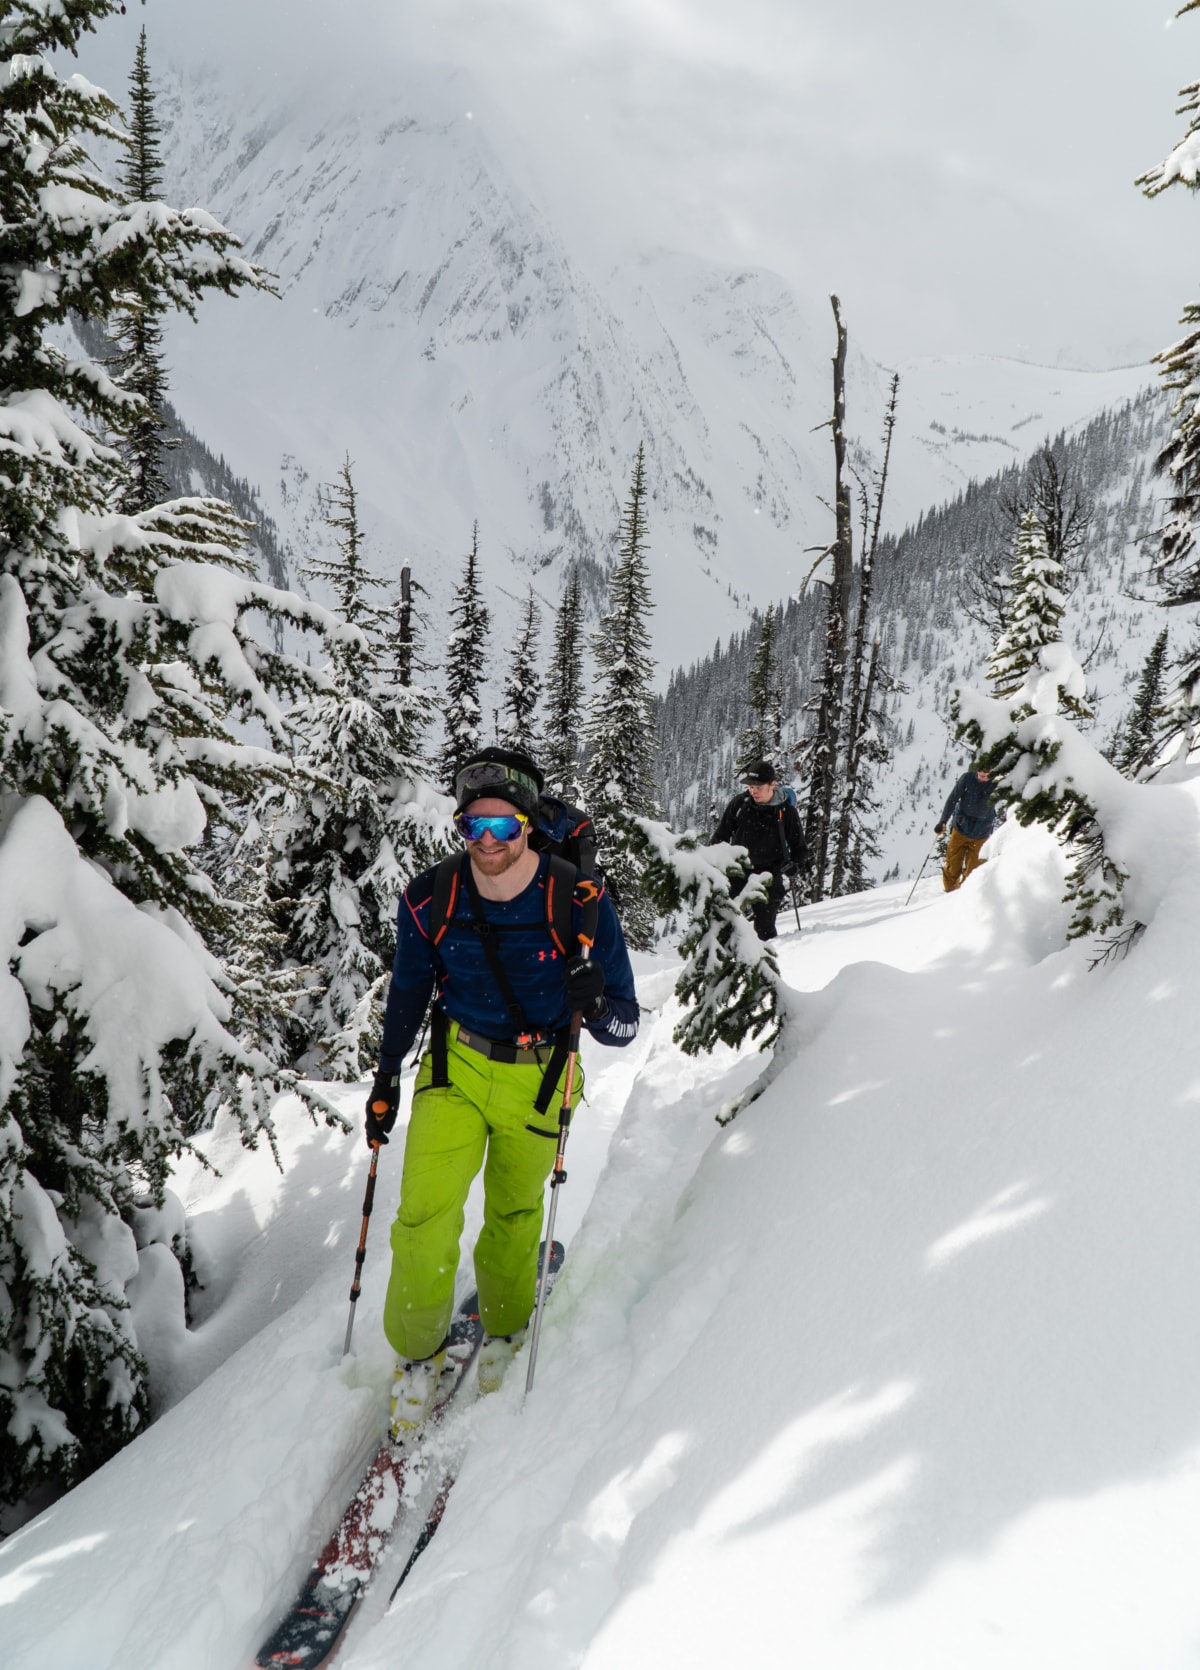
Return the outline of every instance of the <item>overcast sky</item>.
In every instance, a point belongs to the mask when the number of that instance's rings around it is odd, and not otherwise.
[[[235,55],[257,79],[277,78],[281,90],[332,79],[347,86],[368,65],[449,62],[469,72],[474,117],[574,239],[585,235],[596,254],[653,242],[778,271],[806,297],[839,292],[850,327],[866,350],[888,364],[919,354],[985,352],[1102,367],[1144,359],[1173,339],[1182,304],[1200,294],[1200,201],[1176,189],[1150,204],[1132,184],[1181,134],[1177,89],[1200,74],[1200,16],[1171,22],[1171,0],[905,0],[576,0],[222,0],[147,0],[85,48],[79,67],[114,90],[122,89],[136,30],[146,23],[152,63]]]

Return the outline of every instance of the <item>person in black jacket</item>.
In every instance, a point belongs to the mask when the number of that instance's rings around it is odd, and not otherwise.
[[[809,857],[797,808],[780,787],[774,766],[767,760],[754,761],[741,777],[745,788],[729,802],[712,837],[712,844],[729,842],[746,848],[755,873],[770,871],[772,879],[766,900],[752,908],[752,920],[760,939],[766,941],[776,937],[776,917],[785,894],[784,877],[792,878],[808,866]],[[745,884],[744,880],[734,888],[735,895]]]
[[[988,770],[979,769],[966,771],[954,785],[935,830],[940,836],[950,823],[950,831],[943,868],[943,884],[946,891],[957,890],[969,874],[982,863],[981,850],[993,831],[997,820],[997,810],[990,799],[994,791]]]

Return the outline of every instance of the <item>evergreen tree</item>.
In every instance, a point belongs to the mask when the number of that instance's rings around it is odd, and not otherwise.
[[[736,769],[739,774],[760,758],[777,763],[783,743],[782,694],[776,644],[777,634],[777,613],[772,602],[763,617],[749,675],[748,704],[752,717],[751,722],[738,736]]]
[[[1125,776],[1134,777],[1150,765],[1155,751],[1158,728],[1163,714],[1164,690],[1167,662],[1169,629],[1164,627],[1147,656],[1131,709],[1119,733],[1119,745],[1113,748],[1112,761]]]
[[[1163,385],[1174,397],[1172,434],[1156,460],[1156,469],[1170,480],[1168,514],[1162,530],[1160,551],[1154,567],[1167,607],[1200,603],[1200,547],[1197,543],[1197,522],[1200,517],[1200,302],[1185,305],[1181,321],[1187,334],[1156,357]],[[1162,163],[1137,180],[1148,197],[1153,197],[1180,183],[1192,192],[1200,188],[1200,172],[1196,160],[1200,129],[1200,81],[1183,87],[1178,114],[1190,116],[1186,133]],[[1181,658],[1181,673],[1163,741],[1181,743],[1185,759],[1195,746],[1200,727],[1200,646],[1198,642]],[[1200,8],[1200,0],[1188,0],[1175,15],[1181,17]]]
[[[1078,486],[1078,461],[1071,460],[1063,435],[1040,450],[1021,473],[1014,471],[999,480],[992,525],[979,529],[974,542],[976,550],[960,580],[960,603],[965,613],[996,638],[1008,627],[1007,575],[1011,564],[1011,551],[1023,519],[1031,513],[1044,538],[1049,557],[1061,566],[1060,590],[1068,597],[1080,573],[1094,519],[1094,509],[1088,495]]]
[[[438,764],[438,778],[450,793],[461,764],[481,746],[483,713],[479,695],[485,680],[484,650],[491,617],[482,600],[478,571],[478,526],[476,522],[457,599],[449,612],[453,625],[449,636],[444,671],[443,705],[446,733]]]
[[[132,299],[117,317],[118,368],[123,389],[138,397],[138,404],[124,413],[117,427],[129,476],[121,492],[122,507],[131,512],[143,511],[168,496],[162,453],[179,442],[168,440],[163,431],[167,383],[162,347],[163,337],[162,318],[169,304],[161,294]],[[130,78],[129,146],[118,178],[132,202],[145,205],[160,200],[163,182],[159,124],[147,57],[146,30],[142,29]]]
[[[709,1052],[719,1043],[735,1048],[761,1036],[760,1049],[771,1047],[778,1036],[783,1010],[779,970],[774,945],[760,941],[748,914],[765,897],[767,876],[751,882],[735,900],[731,895],[731,883],[748,874],[749,862],[743,851],[726,844],[716,847],[698,844],[692,836],[677,836],[663,824],[642,817],[630,821],[630,841],[642,865],[643,886],[663,917],[686,908],[689,922],[678,949],[684,963],[674,989],[684,1011],[672,1037],[686,1054]]]
[[[502,706],[503,717],[498,739],[503,747],[522,750],[535,758],[539,751],[535,714],[541,694],[542,682],[539,667],[539,617],[533,590],[530,585],[521,631],[503,683]]]
[[[652,659],[648,620],[652,607],[647,556],[644,447],[640,445],[621,526],[619,550],[610,583],[608,608],[593,639],[596,670],[585,730],[587,753],[584,797],[597,829],[607,882],[619,909],[628,943],[636,949],[649,949],[653,936],[653,912],[641,884],[641,863],[629,848],[628,829],[632,818],[654,815],[653,772],[655,737]]]
[[[1106,779],[1115,777],[1114,769],[1077,731],[1068,716],[1083,711],[1084,674],[1066,644],[1060,641],[1042,646],[1019,688],[1002,701],[989,700],[961,688],[955,694],[953,714],[960,735],[969,743],[981,767],[990,770],[994,783],[993,798],[1025,826],[1038,821],[1051,829],[1073,857],[1064,896],[1072,912],[1067,938],[1113,934],[1122,929],[1124,910],[1121,893],[1129,874],[1107,852],[1099,802],[1110,799]]]
[[[568,577],[556,620],[553,651],[547,677],[546,714],[543,753],[544,774],[549,790],[571,801],[578,800],[582,794],[579,766],[582,726],[583,694],[583,622],[579,564],[573,564]]]
[[[1043,522],[1031,507],[1020,518],[1010,574],[1005,581],[1006,621],[988,656],[988,676],[1000,699],[990,702],[961,689],[955,694],[954,713],[959,732],[977,753],[979,766],[993,773],[995,801],[1011,809],[1021,824],[1040,822],[1052,829],[1073,857],[1064,897],[1073,910],[1067,938],[1119,932],[1123,919],[1122,889],[1128,874],[1107,852],[1100,808],[1110,767],[1068,721],[1090,718],[1083,672],[1062,637],[1064,566],[1050,552]]]
[[[383,585],[380,577],[370,571],[365,563],[352,460],[346,454],[335,481],[322,489],[326,524],[335,534],[334,551],[311,555],[305,565],[305,576],[331,588],[337,599],[339,616],[346,625],[362,632],[379,617],[374,598]],[[333,660],[342,684],[353,693],[362,694],[370,672],[376,671],[370,649],[351,636],[339,638],[333,646]]]
[[[298,781],[267,789],[257,815],[269,834],[269,878],[284,957],[303,974],[304,984],[292,1010],[288,1053],[295,1064],[317,1076],[354,1080],[369,1072],[378,1052],[383,1000],[394,942],[395,913],[403,887],[448,844],[448,808],[439,815],[430,802],[409,738],[433,704],[419,687],[387,685],[382,674],[381,617],[372,597],[382,584],[366,565],[350,457],[326,491],[327,523],[336,536],[334,550],[309,559],[306,574],[332,588],[347,632],[333,643],[324,687],[293,709],[290,719],[303,740]]]
[[[1062,564],[1050,556],[1044,531],[1031,509],[1022,516],[1018,527],[1010,574],[1005,584],[1007,623],[995,642],[987,660],[987,676],[1000,697],[1014,696],[1022,689],[1031,673],[1038,669],[1043,648],[1062,643],[1062,621],[1065,605]],[[1061,698],[1065,711],[1077,717],[1090,717],[1081,692],[1063,685]]]
[[[232,913],[196,859],[208,826],[234,828],[262,773],[286,771],[287,727],[280,704],[309,681],[301,660],[271,651],[250,628],[252,615],[334,629],[326,612],[250,579],[241,523],[227,505],[195,498],[117,515],[121,459],[97,437],[117,429],[131,399],[98,363],[66,359],[55,344],[71,315],[95,323],[130,305],[151,306],[164,296],[190,311],[204,291],[266,284],[236,252],[236,241],[201,210],[144,212],[90,163],[88,140],[121,141],[114,104],[82,77],[60,80],[50,54],[75,50],[83,33],[120,8],[119,0],[70,0],[61,5],[9,7],[0,27],[0,190],[0,426],[6,438],[0,498],[0,978],[6,989],[0,1031],[0,1491],[10,1501],[40,1482],[70,1484],[140,1428],[148,1406],[146,1375],[123,1290],[136,1263],[129,1221],[135,1197],[162,1199],[169,1163],[222,1105],[233,1113],[249,1142],[271,1137],[271,1102],[284,1084],[338,1115],[262,1052],[238,1041],[245,987],[212,952]],[[244,744],[238,731],[250,719],[271,747]]]

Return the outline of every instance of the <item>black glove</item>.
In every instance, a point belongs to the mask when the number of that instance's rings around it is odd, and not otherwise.
[[[945,831],[946,826],[944,822],[939,822],[935,827],[935,834],[939,836],[943,834]]]
[[[365,1116],[366,1137],[369,1145],[377,1143],[386,1144],[397,1117],[400,1095],[400,1074],[379,1070],[376,1074],[366,1105]]]
[[[783,875],[790,880],[794,879],[800,874],[800,869],[799,865],[796,861],[792,860],[783,864],[782,869]]]
[[[603,965],[596,960],[577,956],[568,960],[565,966],[564,977],[568,1005],[572,1012],[581,1012],[585,1020],[592,1021],[599,1019],[608,1012],[608,1003],[605,994],[605,974]]]

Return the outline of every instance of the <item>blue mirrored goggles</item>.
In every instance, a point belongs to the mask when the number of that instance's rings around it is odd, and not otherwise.
[[[480,815],[464,812],[455,817],[455,826],[462,838],[470,844],[480,840],[486,832],[498,841],[509,842],[517,840],[525,829],[529,828],[530,820],[522,814],[516,813],[509,815]]]

